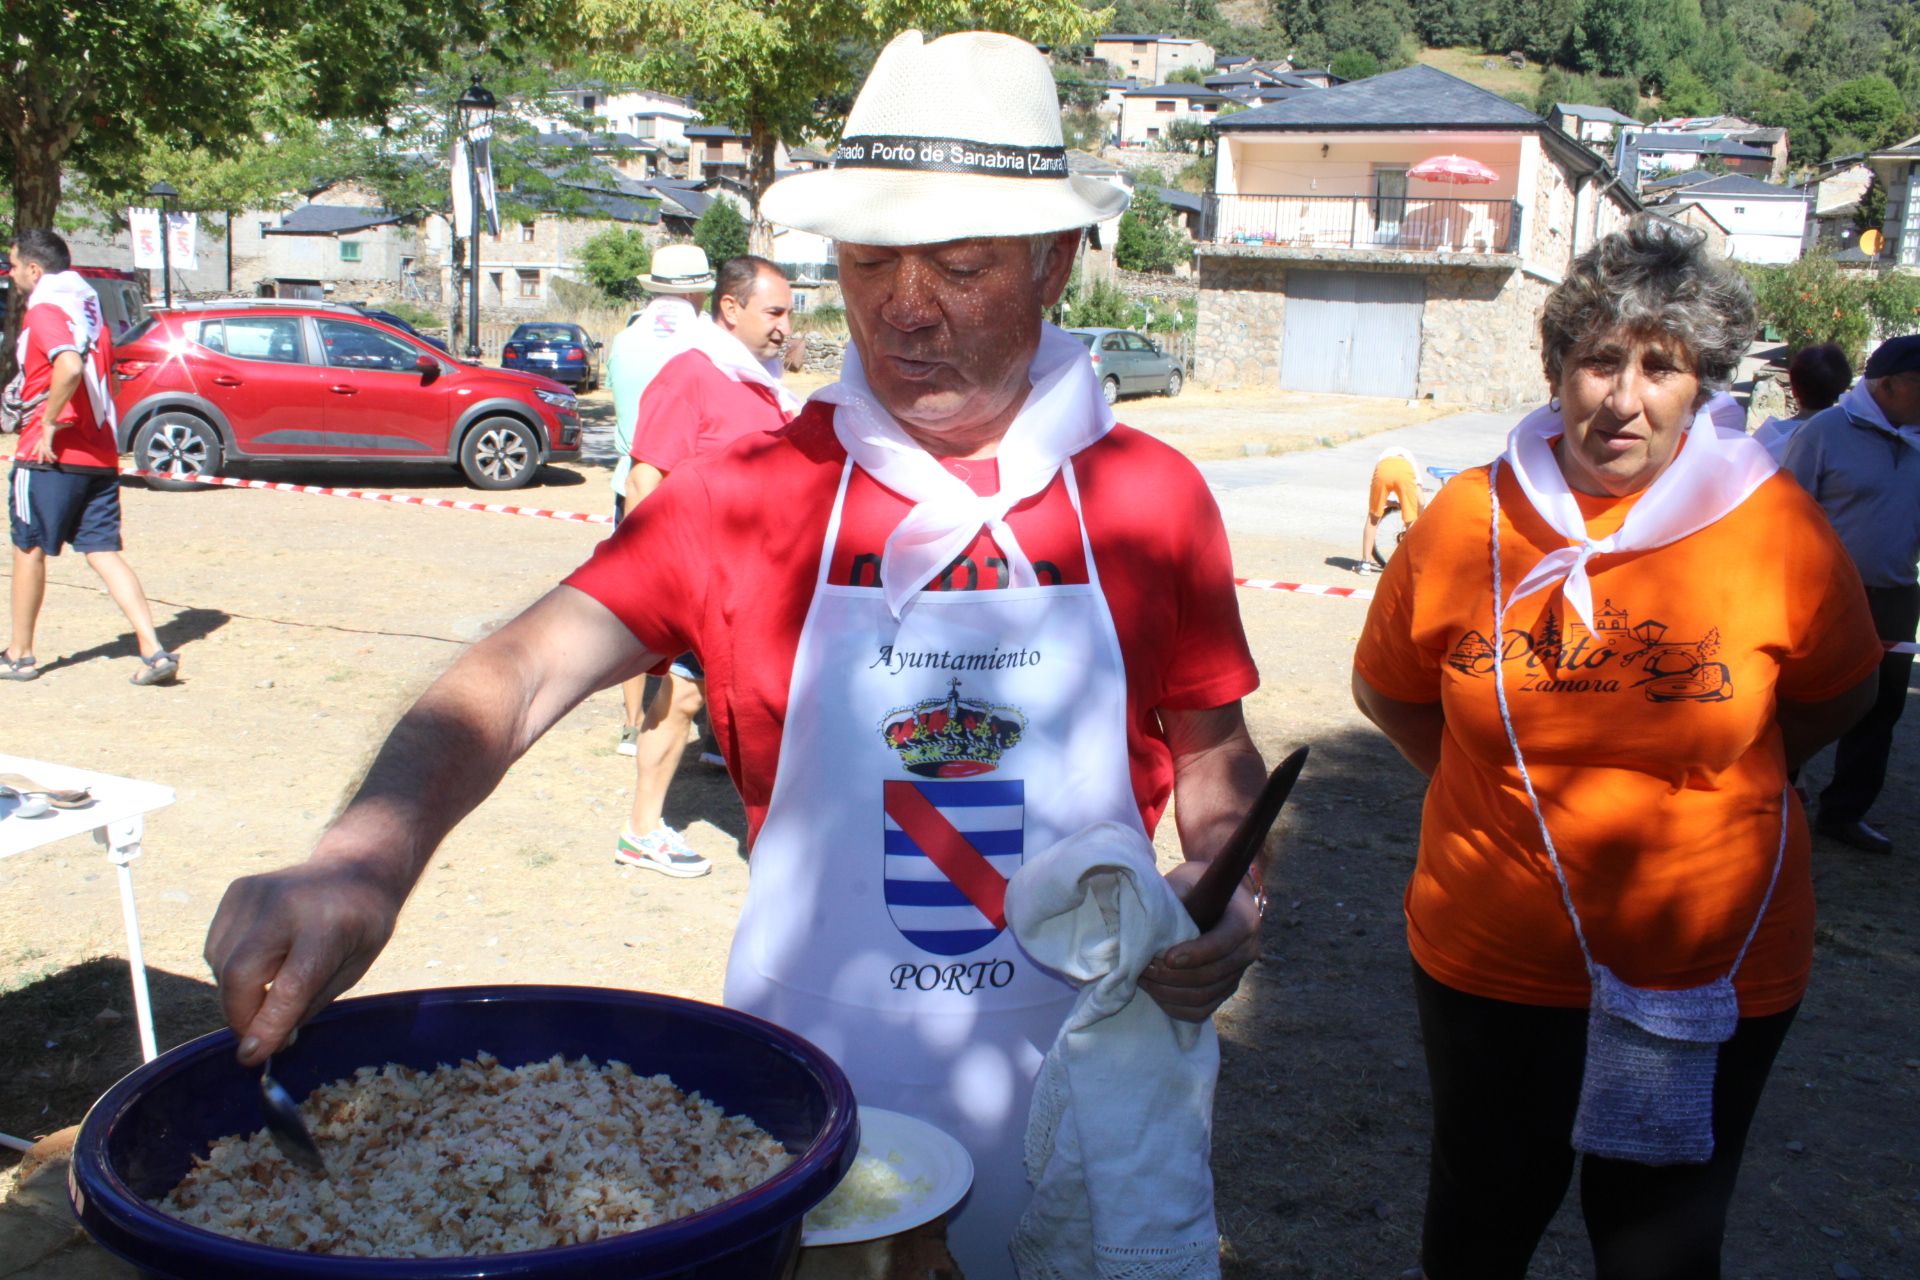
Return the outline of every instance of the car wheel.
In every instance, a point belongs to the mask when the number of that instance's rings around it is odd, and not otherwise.
[[[516,419],[499,416],[483,419],[469,431],[461,447],[460,467],[471,486],[487,490],[505,490],[519,488],[528,483],[540,465],[540,449],[532,429]]]
[[[1164,394],[1170,397],[1177,397],[1181,392],[1183,385],[1183,377],[1181,371],[1176,368],[1170,372]]]
[[[147,478],[149,488],[180,493],[207,487],[185,477],[219,475],[223,460],[223,448],[218,434],[208,422],[193,414],[177,411],[163,411],[150,418],[136,435],[133,452],[136,467],[140,470],[182,477],[178,479]]]
[[[1102,381],[1102,392],[1104,401],[1109,405],[1115,404],[1120,396],[1120,385],[1117,377],[1109,376]]]

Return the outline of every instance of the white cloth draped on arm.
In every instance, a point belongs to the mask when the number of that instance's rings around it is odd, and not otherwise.
[[[1592,594],[1586,565],[1592,556],[1645,550],[1671,543],[1709,526],[1737,507],[1779,467],[1767,450],[1740,430],[1716,424],[1717,397],[1699,409],[1675,458],[1639,498],[1616,533],[1600,539],[1588,539],[1585,518],[1555,458],[1553,443],[1565,430],[1561,413],[1550,405],[1533,411],[1512,430],[1503,458],[1538,515],[1573,545],[1550,552],[1518,581],[1505,605],[1564,582],[1565,602],[1591,632]]]
[[[1138,827],[1107,821],[1086,828],[1026,862],[1012,878],[1005,901],[1008,924],[1032,958],[1080,988],[1075,1004],[1041,1068],[1027,1134],[1026,1161],[1035,1196],[1012,1241],[1021,1280],[1214,1280],[1220,1275],[1210,1162],[1212,1105],[1219,1064],[1218,1039],[1212,1024],[1173,1020],[1136,984],[1154,955],[1199,933],[1173,890],[1156,870],[1153,847]]]
[[[984,526],[1007,559],[1012,587],[1038,586],[1035,571],[1004,518],[1011,509],[1048,486],[1064,461],[1103,437],[1115,425],[1083,343],[1053,325],[1045,325],[1029,372],[1031,389],[998,447],[999,492],[988,498],[976,494],[914,440],[879,402],[869,386],[859,352],[848,343],[840,380],[814,393],[813,398],[835,405],[834,431],[856,465],[884,487],[915,504],[885,542],[881,567],[882,588],[891,615],[898,618],[914,595],[963,553]]]

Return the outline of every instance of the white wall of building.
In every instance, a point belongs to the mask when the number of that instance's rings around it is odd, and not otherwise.
[[[1808,205],[1801,199],[1765,198],[1705,195],[1687,198],[1680,203],[1696,204],[1710,213],[1728,232],[1728,255],[1736,260],[1767,264],[1789,263],[1798,260],[1803,248]]]

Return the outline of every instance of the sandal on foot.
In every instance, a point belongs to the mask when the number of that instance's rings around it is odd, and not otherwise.
[[[162,649],[150,656],[141,658],[142,668],[129,679],[131,683],[138,686],[149,686],[172,682],[179,668],[178,656]]]
[[[31,656],[15,658],[0,653],[0,680],[17,681],[22,682],[37,679],[40,674],[35,658]]]

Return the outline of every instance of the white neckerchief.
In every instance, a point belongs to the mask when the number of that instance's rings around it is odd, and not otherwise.
[[[1645,550],[1674,542],[1714,523],[1739,506],[1778,466],[1767,450],[1740,431],[1716,426],[1713,417],[1714,403],[1710,401],[1697,412],[1678,455],[1650,485],[1613,535],[1595,540],[1587,537],[1585,518],[1556,460],[1551,441],[1565,433],[1561,413],[1550,405],[1537,409],[1513,429],[1503,457],[1535,511],[1557,532],[1574,544],[1548,553],[1520,580],[1503,606],[1564,581],[1565,600],[1591,632],[1593,624],[1587,562],[1595,555]]]
[[[983,526],[1005,554],[1014,588],[1037,586],[1034,568],[1004,519],[1012,508],[1048,486],[1064,461],[1103,437],[1115,425],[1082,342],[1053,325],[1044,325],[1028,375],[1032,389],[999,444],[996,458],[1001,489],[991,497],[978,495],[916,442],[879,403],[866,379],[859,353],[850,342],[845,351],[840,381],[816,391],[812,398],[837,406],[833,421],[835,434],[854,462],[884,487],[916,504],[884,543],[881,571],[884,596],[892,616],[898,619],[909,600],[965,550]]]
[[[1897,426],[1890,421],[1868,389],[1867,380],[1863,377],[1852,385],[1841,397],[1840,404],[1853,419],[1863,421],[1920,449],[1920,424]]]
[[[800,410],[801,402],[780,380],[778,358],[762,362],[736,337],[703,313],[696,321],[677,332],[674,337],[685,339],[689,347],[707,356],[720,372],[735,382],[757,384],[771,391],[784,414],[790,419]]]
[[[111,390],[91,359],[105,332],[104,318],[97,294],[80,274],[70,271],[44,274],[28,298],[27,309],[44,304],[54,305],[66,314],[71,337],[82,358],[83,378],[95,422],[112,427],[117,421]],[[15,382],[23,382],[29,335],[23,326],[17,345],[17,363],[21,368]]]

